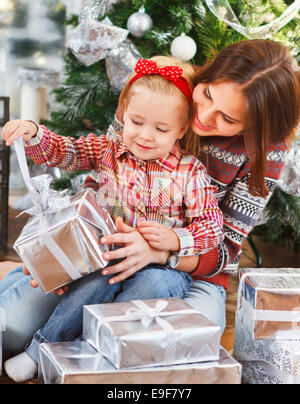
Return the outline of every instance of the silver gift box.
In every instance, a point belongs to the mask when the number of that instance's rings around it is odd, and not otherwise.
[[[167,299],[160,299],[146,300],[141,303],[147,306],[150,310],[145,309],[146,313],[135,305],[141,301],[84,306],[83,315],[83,338],[103,355],[117,368],[126,368],[210,361],[218,360],[221,335],[221,328],[215,325],[179,298],[171,298]],[[142,323],[143,315],[149,320],[147,325]],[[166,307],[156,313],[157,307],[161,304]]]
[[[241,365],[236,361],[222,348],[219,355],[220,359],[217,361],[179,365],[154,367],[139,369],[126,369],[118,370],[106,359],[86,342],[71,342],[63,343],[41,344],[39,354],[39,383],[50,384],[136,384],[241,384]]]
[[[300,270],[295,268],[269,269],[264,268],[260,269],[247,269],[240,269],[240,281],[238,299],[238,307],[244,311],[247,315],[240,316],[241,322],[255,340],[263,339],[300,340]]]
[[[14,248],[30,272],[44,292],[48,293],[83,276],[107,266],[108,262],[104,260],[103,254],[108,248],[100,243],[101,236],[117,232],[110,216],[106,210],[98,206],[95,193],[91,190],[83,190],[70,199],[70,205],[51,213],[45,213],[42,218],[46,224],[45,233],[46,241],[40,236],[40,216],[35,216],[29,219],[15,243]],[[58,259],[53,253],[50,247],[54,243],[59,247],[75,269],[76,278],[66,268],[65,259]]]
[[[247,315],[244,313],[237,313],[236,319],[234,357],[242,366],[242,378],[245,383],[250,384],[300,384],[300,341],[266,340],[254,340],[251,335],[241,321],[240,315]]]

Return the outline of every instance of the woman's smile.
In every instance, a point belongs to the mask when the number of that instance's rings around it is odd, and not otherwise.
[[[205,131],[209,131],[213,129],[214,129],[214,128],[210,126],[206,126],[202,124],[202,123],[197,116],[198,115],[195,115],[194,120],[195,125],[201,130]]]

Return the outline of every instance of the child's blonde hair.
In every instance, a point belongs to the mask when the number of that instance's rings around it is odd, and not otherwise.
[[[131,80],[136,74],[134,71],[129,77],[124,86],[119,98],[118,109],[118,115],[120,120],[123,121],[123,117],[125,109],[129,102],[130,98],[137,87],[143,86],[153,91],[163,94],[181,96],[186,102],[188,110],[188,119],[190,119],[192,115],[192,105],[183,92],[170,81],[159,75],[147,75],[140,78],[131,84]],[[156,62],[158,68],[163,68],[167,66],[177,66],[182,68],[183,72],[182,76],[187,82],[191,90],[193,92],[195,71],[192,65],[181,60],[170,56],[156,56],[149,59]]]

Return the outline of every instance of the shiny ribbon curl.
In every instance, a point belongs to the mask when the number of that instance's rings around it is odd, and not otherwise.
[[[264,39],[268,38],[273,34],[278,31],[290,22],[294,18],[296,17],[300,9],[300,0],[294,1],[282,14],[282,15],[269,23],[258,27],[248,27],[242,26],[239,20],[233,11],[228,1],[226,0],[205,0],[206,3],[211,12],[220,20],[225,22],[237,31],[249,39],[254,39],[259,38]]]

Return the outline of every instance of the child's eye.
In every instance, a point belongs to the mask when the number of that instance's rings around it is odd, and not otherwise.
[[[133,119],[132,120],[133,124],[136,125],[142,125],[142,123]]]
[[[156,129],[160,132],[166,133],[169,131],[167,129],[163,129],[158,127]]]

